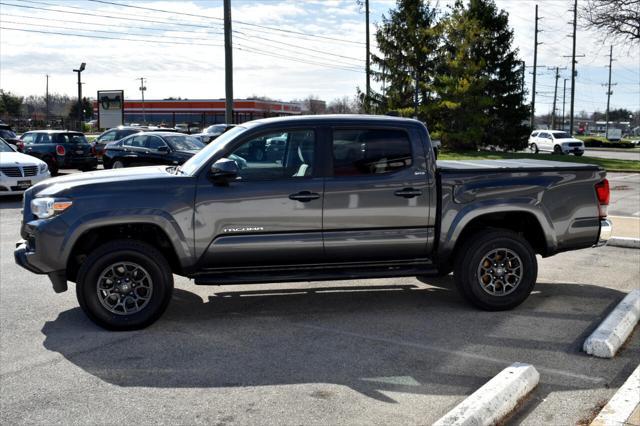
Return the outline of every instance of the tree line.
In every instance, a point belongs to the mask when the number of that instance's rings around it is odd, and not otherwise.
[[[383,16],[375,35],[380,54],[372,54],[373,76],[382,88],[366,99],[374,112],[396,111],[401,116],[415,116],[428,123],[431,132],[441,139],[444,146],[455,150],[476,148],[487,145],[496,145],[508,149],[520,149],[525,147],[530,129],[527,123],[531,108],[525,103],[524,64],[520,59],[518,49],[513,47],[513,31],[509,26],[508,13],[498,9],[493,0],[459,0],[445,10],[440,9],[437,2],[426,0],[397,0],[396,8]]]

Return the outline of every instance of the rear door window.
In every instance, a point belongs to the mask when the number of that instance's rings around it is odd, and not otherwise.
[[[106,143],[117,140],[116,138],[117,132],[115,131],[108,131],[108,132],[99,137],[97,141],[101,143]]]
[[[412,153],[410,140],[407,133],[401,130],[391,129],[334,129],[332,145],[333,153],[333,170],[334,176],[358,176],[380,174],[394,172],[412,166]]]
[[[138,135],[129,138],[124,141],[124,145],[129,147],[140,148],[144,147],[145,143],[147,137],[144,135]]]

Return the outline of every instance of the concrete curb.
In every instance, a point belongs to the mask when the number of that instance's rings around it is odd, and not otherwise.
[[[616,352],[629,336],[640,319],[640,289],[635,289],[628,294],[616,307],[598,327],[584,342],[583,349],[586,353],[597,357],[606,358],[613,358]]]
[[[640,239],[636,238],[622,237],[611,237],[607,242],[608,246],[640,249]]]
[[[470,426],[489,425],[494,424],[511,412],[516,406],[518,402],[536,387],[539,381],[539,373],[531,364],[515,363],[503,370],[435,423],[434,426],[459,426],[466,425]]]
[[[589,426],[615,426],[629,424],[636,424],[634,419],[629,419],[637,409],[640,402],[640,364],[629,377],[622,386],[600,412]]]

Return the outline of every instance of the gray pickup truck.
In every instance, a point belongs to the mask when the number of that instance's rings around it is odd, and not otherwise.
[[[521,304],[531,292],[537,278],[537,256],[601,245],[611,234],[611,224],[606,219],[609,189],[604,170],[594,165],[531,160],[463,161],[436,161],[426,126],[417,121],[392,117],[364,116],[311,116],[258,120],[232,128],[179,167],[160,166],[90,172],[49,179],[25,192],[21,238],[14,253],[16,262],[33,273],[48,275],[56,292],[66,291],[68,281],[75,282],[78,302],[88,317],[105,328],[119,330],[142,328],[157,320],[171,300],[174,273],[189,278],[199,285],[212,285],[449,274],[453,270],[457,287],[466,300],[485,310],[505,310]],[[274,151],[266,141],[277,137],[286,141]]]

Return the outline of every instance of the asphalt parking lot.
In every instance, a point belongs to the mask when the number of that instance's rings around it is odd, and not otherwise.
[[[55,295],[46,277],[30,274],[13,264],[13,244],[19,237],[20,201],[15,199],[0,199],[0,420],[4,424],[135,424],[431,424],[505,367],[516,361],[534,364],[541,376],[540,383],[508,423],[572,425],[590,416],[592,411],[610,398],[640,362],[640,339],[638,329],[613,360],[592,358],[581,352],[582,342],[627,292],[640,286],[640,250],[607,247],[567,253],[540,260],[539,279],[533,294],[521,307],[509,312],[485,313],[466,306],[453,288],[452,278],[432,279],[427,285],[413,278],[242,286],[197,287],[178,277],[172,303],[162,319],[146,330],[126,333],[105,332],[87,320],[77,306],[73,285],[65,294]]]

